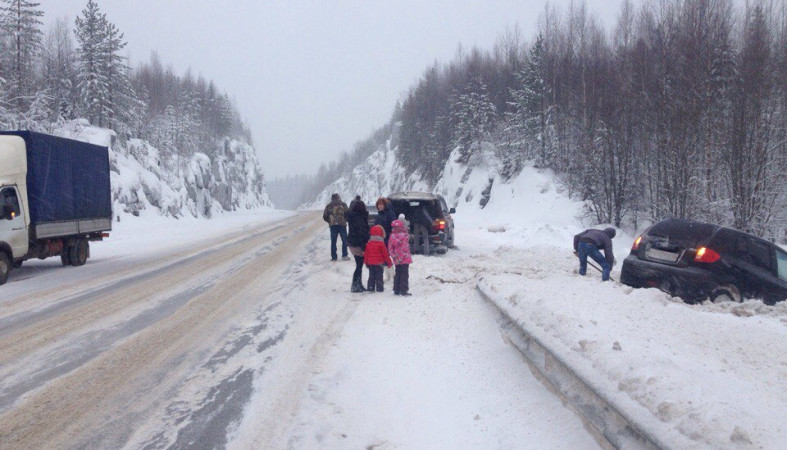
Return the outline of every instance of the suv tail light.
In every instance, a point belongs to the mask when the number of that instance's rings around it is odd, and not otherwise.
[[[435,219],[433,223],[433,228],[438,231],[444,231],[445,229],[445,221],[441,219]]]
[[[711,249],[704,247],[702,247],[697,250],[694,260],[696,262],[708,263],[712,263],[717,261],[722,257],[718,253]]]
[[[632,250],[638,250],[640,242],[641,242],[642,238],[642,236],[639,236],[634,242],[632,248]]]

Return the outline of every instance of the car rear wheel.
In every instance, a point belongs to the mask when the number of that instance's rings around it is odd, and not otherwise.
[[[723,286],[719,286],[713,289],[713,290],[709,296],[710,300],[714,303],[722,303],[729,302],[740,303],[744,300],[738,288],[732,285],[725,285]]]

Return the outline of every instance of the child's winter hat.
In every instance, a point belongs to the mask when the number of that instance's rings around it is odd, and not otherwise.
[[[374,225],[370,230],[370,235],[372,236],[376,236],[385,238],[386,234],[385,230],[382,226],[378,224],[379,225]]]
[[[398,216],[398,220],[402,220],[401,221],[405,220],[405,215],[402,213],[401,212]]]
[[[397,220],[392,221],[391,225],[393,229],[394,228],[404,228],[404,223],[400,220],[397,219]]]

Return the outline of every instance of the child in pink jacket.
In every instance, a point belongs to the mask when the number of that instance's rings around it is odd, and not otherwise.
[[[397,219],[392,222],[392,230],[388,245],[388,250],[395,267],[395,273],[393,282],[395,295],[410,296],[409,289],[409,265],[412,261],[409,244],[409,233],[402,221]]]

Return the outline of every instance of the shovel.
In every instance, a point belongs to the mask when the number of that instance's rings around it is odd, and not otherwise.
[[[589,258],[587,261],[588,266],[589,265],[598,271],[598,272],[603,273],[603,270],[592,262]],[[610,274],[610,278],[609,279],[614,282],[615,281],[616,281]],[[576,256],[579,258],[579,256],[578,252],[575,251],[574,254]]]

